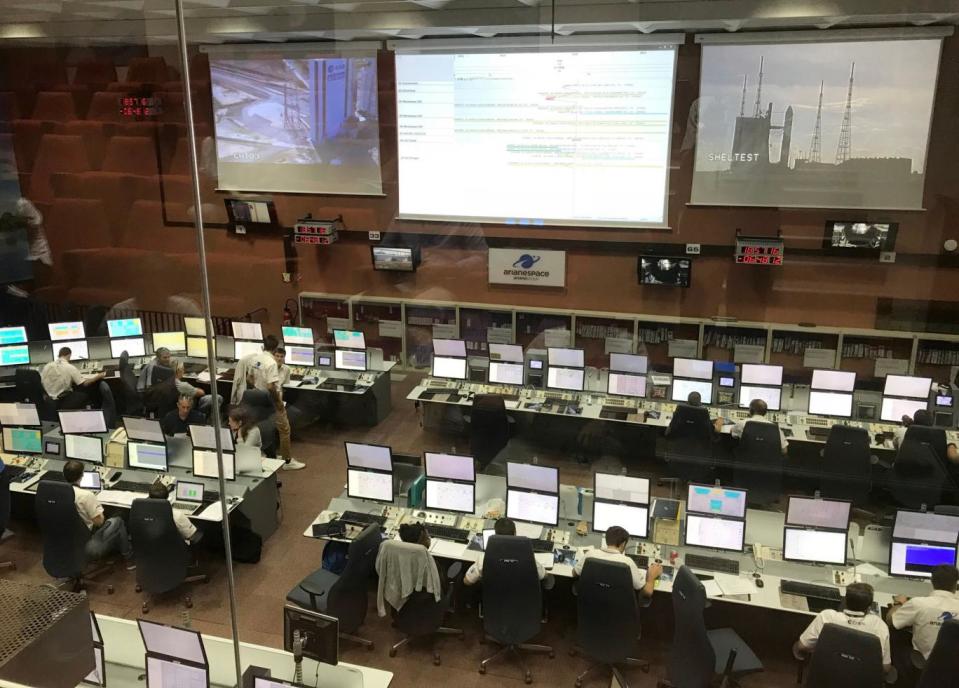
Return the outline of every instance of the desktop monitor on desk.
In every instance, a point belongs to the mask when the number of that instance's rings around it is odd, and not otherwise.
[[[43,453],[42,440],[42,430],[38,428],[16,427],[4,426],[2,429],[2,438],[3,450],[8,453],[18,455],[39,455]]]
[[[201,449],[216,450],[216,427],[209,425],[191,425],[187,426],[193,447]],[[229,427],[219,427],[220,437],[221,449],[225,451],[234,451],[235,447],[232,433]]]
[[[809,393],[808,414],[842,418],[851,418],[853,410],[853,394],[849,393],[822,391],[812,389]]]
[[[199,317],[184,317],[184,329],[188,337],[201,337],[205,338],[206,332],[205,322],[203,318]]]
[[[518,363],[495,360],[491,358],[489,362],[488,373],[488,382],[494,384],[502,384],[516,386],[521,386],[524,382],[524,367],[521,361]]]
[[[168,452],[165,444],[135,441],[127,440],[127,466],[132,469],[148,470],[165,473],[168,469]]]
[[[29,366],[31,362],[29,347],[26,343],[16,345],[0,346],[0,367],[16,367]]]
[[[314,336],[312,328],[306,327],[282,326],[282,332],[284,344],[288,346],[290,344],[307,346],[312,347],[314,344]]]
[[[593,532],[604,532],[613,525],[623,526],[632,537],[647,538],[648,530],[649,480],[645,478],[625,476],[620,474],[596,473],[594,477],[594,496],[592,522]]]
[[[432,358],[431,369],[431,377],[459,380],[467,380],[467,358],[463,357],[458,357],[442,356],[434,354]]]
[[[908,399],[883,396],[880,414],[880,420],[887,422],[901,423],[904,416],[914,417],[916,411],[928,409],[928,400],[924,399]]]
[[[783,366],[779,365],[751,364],[746,363],[741,366],[740,380],[742,385],[751,385],[779,387],[782,385],[783,371]]]
[[[553,366],[571,368],[585,368],[585,354],[583,349],[565,348],[549,347],[547,351],[548,366]]]
[[[173,331],[171,332],[156,332],[151,334],[152,343],[154,352],[161,348],[166,348],[172,353],[183,353],[187,351],[186,337],[185,333],[181,331]]]
[[[551,364],[547,371],[547,388],[553,390],[579,392],[583,392],[585,385],[585,368],[574,368],[554,367]]]
[[[193,453],[193,474],[195,477],[215,479],[219,479],[219,464],[217,458],[217,451],[211,450],[194,448]],[[222,451],[224,475],[225,480],[232,481],[236,479],[236,457],[234,453],[229,451]]]
[[[98,686],[103,688],[107,685],[106,674],[106,664],[104,654],[104,645],[95,614],[90,612],[92,631],[94,658],[94,668],[81,682],[80,684]]]
[[[747,491],[741,489],[724,487],[717,485],[711,485],[690,483],[688,487],[687,502],[687,512],[733,518],[745,518],[747,503]]]
[[[301,647],[302,655],[317,662],[332,665],[338,665],[338,619],[315,611],[302,609],[288,604],[284,606],[284,650],[291,653],[294,649],[295,638],[297,634],[302,643]],[[275,688],[267,684],[254,684],[254,688]],[[281,682],[280,685],[294,685]]]
[[[891,538],[889,572],[891,576],[929,578],[934,567],[940,564],[957,565],[957,540],[959,540],[959,516],[915,511],[897,510]]]
[[[780,387],[763,387],[748,385],[741,385],[739,389],[739,397],[738,404],[740,408],[749,408],[752,401],[758,399],[762,400],[766,403],[768,411],[779,411],[781,408],[781,395],[782,391]]]
[[[475,513],[475,471],[473,456],[428,452],[424,452],[424,461],[426,478],[425,491],[425,505],[427,509],[470,514]]]
[[[289,365],[305,367],[313,367],[315,364],[315,351],[312,345],[305,346],[293,345],[287,344],[285,348],[286,352],[286,360]]]
[[[673,377],[671,388],[671,400],[675,402],[686,402],[689,396],[692,392],[696,392],[700,395],[702,403],[707,405],[712,403],[712,394],[713,386],[711,380],[687,379]]]
[[[607,389],[608,394],[614,396],[623,396],[637,398],[645,398],[646,394],[647,377],[644,375],[615,372],[611,370],[608,374],[607,380],[608,384]]]
[[[103,439],[99,436],[73,435],[65,435],[64,440],[64,454],[67,459],[73,459],[82,461],[88,463],[102,464],[104,460],[104,444]]]
[[[673,358],[673,377],[703,380],[711,381],[713,377],[713,361],[707,360],[679,358]]]
[[[392,454],[390,446],[345,442],[345,449],[348,468],[367,469],[392,473]]]
[[[932,384],[932,378],[897,375],[887,375],[884,383],[883,396],[912,398],[915,399],[928,399]]]
[[[31,403],[10,402],[6,403],[0,403],[0,426],[9,426],[40,427],[41,423],[36,405]]]
[[[685,541],[687,545],[738,552],[742,552],[745,537],[747,494],[745,490],[714,485],[692,484],[688,486]]]
[[[463,358],[467,356],[465,341],[460,339],[443,339],[433,338],[432,341],[433,352],[434,356],[446,357]]]
[[[238,361],[249,355],[260,353],[263,349],[262,342],[256,341],[234,340],[234,359]]]
[[[348,476],[347,493],[349,498],[367,500],[386,503],[394,502],[393,473],[348,468]]]
[[[815,369],[812,374],[811,389],[827,391],[844,392],[852,393],[854,391],[856,379],[856,372],[850,372],[833,370]]]
[[[111,358],[119,359],[124,352],[131,356],[145,356],[145,343],[143,337],[134,337],[136,338],[118,339],[111,339],[110,344]]]
[[[367,358],[365,349],[336,349],[334,353],[334,369],[341,370],[363,372],[367,370]]]
[[[851,502],[843,500],[835,500],[800,497],[789,497],[784,530],[783,559],[787,561],[845,566],[847,559],[847,546],[851,507]]]
[[[65,347],[71,349],[71,361],[89,360],[90,356],[89,351],[89,346],[87,340],[72,340],[54,343],[50,350],[51,356],[51,360],[56,361],[59,355],[59,351]]]
[[[553,526],[558,525],[559,509],[559,469],[538,465],[507,462],[507,517],[520,521]]]
[[[511,344],[488,343],[488,352],[491,363],[495,361],[501,362],[516,363],[523,364],[524,360],[523,348],[519,345]]]
[[[147,653],[176,658],[199,665],[207,665],[207,657],[200,633],[192,630],[145,620],[141,618],[137,621],[142,640]]]
[[[82,340],[86,338],[84,324],[79,321],[51,323],[48,326],[50,336],[51,342],[64,342],[76,340]]]
[[[142,323],[140,318],[121,319],[107,320],[108,334],[110,338],[118,338],[141,337],[143,333]]]
[[[0,327],[0,345],[4,346],[14,344],[24,344],[28,342],[25,326],[7,326],[5,327]]]
[[[629,373],[641,375],[645,375],[648,371],[648,356],[615,352],[609,353],[609,372]]]
[[[231,328],[234,339],[240,340],[255,341],[262,343],[263,339],[262,327],[260,323],[252,322],[231,322]]]
[[[158,443],[162,443],[166,440],[159,421],[152,419],[136,417],[123,416],[122,421],[126,433],[129,440]]]
[[[207,339],[203,336],[188,336],[186,339],[186,353],[189,358],[199,358],[206,359],[208,355]],[[216,355],[216,345],[214,342],[214,358]]]
[[[73,434],[82,434],[105,433],[107,429],[103,410],[62,410],[57,413],[62,434],[66,435]]]
[[[334,337],[334,344],[336,348],[359,349],[366,350],[365,334],[361,331],[334,329],[333,333]]]
[[[425,473],[427,478],[450,480],[465,482],[475,482],[475,468],[473,456],[431,452],[424,452]]]

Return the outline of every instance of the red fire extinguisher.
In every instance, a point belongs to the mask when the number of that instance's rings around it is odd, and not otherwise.
[[[283,310],[283,320],[282,324],[285,326],[293,326],[295,323],[295,317],[296,304],[292,299],[288,299],[285,304]]]

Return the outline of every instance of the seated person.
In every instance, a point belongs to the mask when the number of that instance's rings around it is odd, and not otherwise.
[[[174,508],[172,511],[174,523],[180,535],[188,545],[199,539],[197,529],[193,524],[185,513]],[[169,490],[165,485],[159,482],[156,482],[151,485],[148,495],[151,499],[169,500]]]
[[[84,465],[78,460],[68,460],[62,470],[65,481],[73,487],[76,508],[80,517],[92,534],[86,545],[86,554],[91,559],[101,559],[115,553],[120,553],[127,562],[127,568],[131,570],[136,567],[132,562],[133,551],[124,522],[118,515],[105,520],[103,508],[93,492],[79,487],[79,483],[84,473]]]
[[[931,584],[933,589],[930,595],[911,599],[904,596],[896,596],[887,616],[887,620],[894,629],[910,628],[912,634],[912,644],[913,650],[927,660],[932,651],[944,620],[959,619],[959,598],[956,593],[959,580],[959,571],[955,566],[943,564],[932,568]]]
[[[399,534],[401,541],[413,544],[420,544],[428,550],[431,544],[431,539],[425,527],[422,523],[412,523],[408,524],[402,524],[399,529]]]
[[[904,440],[906,432],[911,425],[922,427],[933,427],[933,416],[927,409],[918,409],[911,418],[907,415],[902,416],[902,425],[894,430],[893,445],[898,450],[901,446]]]
[[[516,535],[516,527],[514,522],[508,518],[503,517],[496,520],[494,527],[494,535]],[[483,561],[481,558],[469,568],[464,578],[465,585],[473,585],[479,582],[482,578],[482,567]],[[538,577],[542,582],[546,577],[546,570],[537,560],[535,563]]]
[[[260,431],[249,411],[243,407],[235,407],[230,410],[228,418],[228,424],[231,430],[233,437],[235,446],[243,446],[262,447],[262,439]]]
[[[840,611],[829,609],[821,611],[812,621],[793,646],[793,653],[798,659],[803,660],[814,651],[823,627],[828,623],[840,624],[875,635],[879,638],[881,646],[883,669],[888,675],[892,669],[890,647],[890,637],[889,628],[878,615],[872,614],[868,611],[873,602],[873,587],[864,583],[852,583],[846,589],[844,610]]]
[[[780,438],[781,448],[782,453],[786,454],[788,448],[788,444],[785,436],[781,428],[773,421],[767,418],[767,413],[768,409],[765,401],[761,399],[753,399],[749,405],[749,419],[738,421],[733,427],[730,432],[733,437],[738,439],[742,436],[746,423],[751,421],[756,422],[769,423],[777,426]]]
[[[701,395],[699,392],[693,391],[688,394],[686,405],[693,408],[702,408]],[[664,434],[667,438],[672,434],[676,433],[680,426],[680,420],[677,419],[677,414],[674,412],[672,419]],[[722,419],[716,419],[712,424],[706,423],[705,434],[712,435],[713,431],[717,431],[721,429]],[[708,419],[708,411],[706,416]]]
[[[182,362],[175,363],[175,384],[177,391],[180,396],[185,396],[194,398],[197,411],[207,418],[210,417],[214,403],[219,404],[223,399],[217,394],[213,394],[207,395],[203,389],[197,388],[183,380],[185,373],[185,368]]]
[[[661,564],[656,562],[650,562],[648,572],[644,573],[635,562],[624,554],[629,538],[628,532],[620,526],[612,526],[606,530],[605,539],[605,545],[602,549],[594,548],[587,551],[577,562],[573,572],[575,577],[580,577],[586,561],[592,558],[626,564],[630,570],[634,589],[642,592],[643,597],[651,597],[654,591],[656,581],[662,574],[663,568]]]
[[[190,396],[180,396],[177,402],[177,408],[167,413],[161,421],[161,427],[165,435],[170,436],[186,434],[189,432],[189,425],[203,425],[207,424],[207,418],[193,408],[194,404],[194,398]]]
[[[165,347],[159,347],[155,352],[155,357],[149,362],[142,367],[137,384],[137,390],[141,392],[156,384],[173,376],[174,368],[172,355],[169,349]]]
[[[78,369],[71,363],[72,351],[68,346],[59,348],[57,359],[45,365],[41,372],[41,384],[46,394],[54,401],[57,408],[65,410],[83,409],[98,404],[103,411],[108,428],[116,425],[116,406],[112,392],[104,380],[105,374],[101,373],[84,379]]]

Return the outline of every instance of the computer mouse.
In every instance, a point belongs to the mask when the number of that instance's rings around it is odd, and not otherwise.
[[[756,578],[755,581],[757,588],[763,588],[764,586],[764,582],[762,578]]]

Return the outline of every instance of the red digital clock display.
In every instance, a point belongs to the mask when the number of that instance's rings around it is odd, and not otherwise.
[[[119,112],[122,117],[136,118],[145,117],[152,117],[162,113],[161,101],[158,97],[152,96],[121,96],[119,99]]]
[[[779,255],[745,254],[736,256],[736,262],[742,264],[769,265],[783,265],[783,257]]]
[[[784,259],[783,241],[777,239],[742,237],[737,237],[735,260],[736,264],[778,266],[783,265]]]

